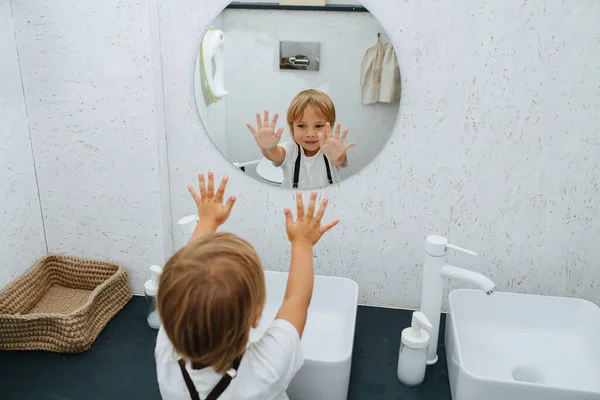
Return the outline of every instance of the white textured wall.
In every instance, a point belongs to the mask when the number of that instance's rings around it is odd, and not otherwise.
[[[600,2],[590,0],[567,4],[554,0],[545,3],[510,0],[498,4],[464,0],[452,2],[402,2],[364,0],[392,38],[405,79],[398,123],[391,140],[375,162],[338,186],[320,191],[332,199],[329,218],[342,217],[342,222],[316,249],[317,273],[352,277],[360,284],[361,303],[415,308],[419,303],[423,237],[432,231],[449,235],[452,241],[481,252],[478,260],[458,255],[450,257],[452,263],[489,274],[503,290],[583,297],[600,303],[600,248],[595,244],[600,233],[598,180],[600,124],[598,88],[600,84]],[[158,24],[155,3],[128,1],[78,5],[70,0],[12,2],[33,143],[50,250],[118,260],[131,270],[138,293],[147,265],[168,255],[169,227],[162,228],[170,209],[164,188],[170,180],[173,220],[195,211],[185,187],[196,179],[196,172],[210,169],[232,176],[231,192],[242,195],[226,228],[246,237],[256,245],[268,269],[287,270],[290,252],[284,233],[282,208],[292,204],[292,192],[259,183],[241,173],[223,158],[204,132],[194,103],[193,69],[202,31],[224,7],[227,1],[160,0]],[[163,125],[168,133],[169,171],[166,175]]]
[[[46,246],[29,134],[25,104],[22,87],[17,48],[9,0],[0,0],[0,173],[0,289],[27,270],[39,258],[46,254]]]
[[[344,178],[357,172],[374,159],[389,139],[397,118],[399,102],[363,105],[361,100],[360,69],[365,50],[376,44],[378,31],[386,35],[377,21],[370,13],[358,12],[329,12],[231,9],[225,11],[222,15],[226,38],[224,59],[227,90],[227,117],[228,157],[233,162],[246,162],[262,157],[253,137],[246,127],[246,122],[256,125],[255,114],[266,109],[281,115],[277,126],[286,128],[281,141],[291,141],[290,133],[286,120],[287,109],[293,97],[302,90],[312,88],[324,91],[331,97],[336,107],[337,121],[349,130],[347,141],[357,141],[357,146],[348,152],[349,166],[341,172]],[[295,71],[279,69],[279,41],[319,42],[321,46],[319,71]]]
[[[407,2],[364,0],[391,37],[397,51],[403,78],[403,93],[397,125],[391,140],[374,162],[340,185],[320,190],[332,200],[328,218],[340,217],[343,223],[325,237],[316,250],[317,273],[352,277],[360,284],[361,303],[402,307],[419,306],[423,238],[432,231],[448,235],[452,241],[481,252],[478,259],[452,254],[450,262],[489,274],[502,290],[583,297],[600,303],[600,248],[595,244],[600,234],[599,162],[600,118],[598,89],[600,85],[600,4],[596,0],[533,2],[511,0],[486,4],[473,0],[446,2]],[[227,4],[226,0],[212,1],[173,0],[160,2],[160,21],[173,214],[174,220],[195,210],[185,188],[199,171],[213,170],[232,175],[231,192],[241,195],[227,228],[246,237],[256,245],[268,269],[287,270],[290,251],[284,233],[282,208],[292,204],[292,192],[258,183],[232,167],[205,135],[193,102],[193,66],[202,31]]]
[[[49,251],[120,262],[129,269],[134,290],[141,294],[143,282],[148,278],[147,267],[153,263],[163,263],[170,241],[170,225],[164,226],[163,210],[168,213],[168,198],[162,197],[161,190],[167,181],[159,172],[166,171],[161,139],[162,98],[159,54],[152,51],[153,39],[151,25],[157,26],[156,13],[150,8],[156,4],[135,0],[114,0],[77,3],[71,0],[32,0],[12,2],[28,114]]]

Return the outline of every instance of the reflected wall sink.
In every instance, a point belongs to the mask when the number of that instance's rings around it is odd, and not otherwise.
[[[449,311],[445,334],[447,359],[452,400],[600,400],[600,308],[592,303],[581,299],[529,295],[497,292],[489,296],[478,290],[459,289],[449,293]]]
[[[351,279],[316,275],[312,299],[302,340],[302,345],[305,363],[291,383],[287,391],[290,400],[314,400],[318,399],[337,400],[346,400],[348,392],[358,299],[358,285]],[[284,297],[288,273],[265,271],[267,294],[267,300],[259,326],[251,332],[250,341],[253,342],[259,339],[274,319]]]

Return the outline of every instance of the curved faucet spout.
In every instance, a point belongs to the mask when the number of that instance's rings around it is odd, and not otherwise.
[[[441,272],[443,276],[461,280],[472,283],[476,285],[488,295],[492,294],[495,290],[495,285],[490,279],[483,275],[479,273],[461,268],[446,264],[442,267]]]

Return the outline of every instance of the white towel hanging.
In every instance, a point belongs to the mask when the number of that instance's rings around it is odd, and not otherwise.
[[[400,79],[400,74],[398,62],[392,45],[389,42],[384,44],[383,55],[381,70],[379,101],[385,103],[390,103],[400,99],[400,88],[401,84]]]
[[[374,46],[368,48],[363,57],[361,68],[360,81],[361,86],[362,104],[372,104],[378,102],[380,94],[381,66],[380,60],[382,60],[383,52],[381,39],[378,37],[377,42]]]
[[[393,47],[390,43],[384,43],[378,34],[377,43],[366,51],[362,61],[360,78],[362,102],[364,104],[372,104],[378,102],[392,102],[400,98],[400,76],[397,59],[394,52]]]

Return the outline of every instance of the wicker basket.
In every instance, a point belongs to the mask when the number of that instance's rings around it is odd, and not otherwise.
[[[39,260],[29,271],[0,291],[0,350],[41,350],[65,353],[79,353],[88,350],[106,324],[132,297],[128,282],[126,269],[117,264],[57,255],[49,255]]]

